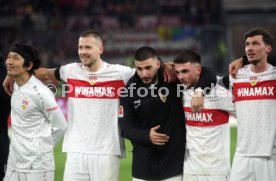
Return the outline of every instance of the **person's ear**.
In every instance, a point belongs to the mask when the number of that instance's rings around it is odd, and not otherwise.
[[[272,46],[271,45],[267,45],[267,51],[269,54],[272,50]]]
[[[198,76],[200,76],[202,69],[201,65],[199,64],[197,64],[196,67],[196,72]]]
[[[160,60],[158,58],[157,63],[158,70],[160,68],[161,64]]]
[[[31,70],[33,66],[33,62],[29,62],[27,66],[25,66],[25,70],[27,71]]]
[[[99,54],[101,55],[103,53],[104,49],[103,45],[100,45],[99,50]]]

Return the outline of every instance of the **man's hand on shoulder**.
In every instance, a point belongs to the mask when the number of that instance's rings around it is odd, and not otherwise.
[[[192,112],[201,112],[204,107],[204,101],[203,90],[201,89],[196,89],[193,96],[192,97],[191,104],[191,108]]]
[[[164,81],[169,83],[174,82],[178,79],[177,78],[174,68],[174,63],[172,62],[166,62],[168,63],[164,63]]]
[[[14,80],[11,76],[7,75],[5,79],[6,80],[4,80],[2,85],[6,93],[10,96],[12,95],[13,89],[13,85],[15,81]]]
[[[235,60],[229,64],[229,74],[234,78],[236,78],[237,71],[243,66],[243,58],[239,58]]]

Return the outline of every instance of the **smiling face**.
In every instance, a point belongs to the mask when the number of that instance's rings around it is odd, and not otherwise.
[[[30,64],[28,67],[24,67],[24,61],[23,57],[18,54],[14,52],[9,52],[9,53],[6,60],[7,72],[7,74],[15,78],[21,77],[22,76],[29,75],[28,70],[30,70],[31,69],[33,65],[31,61]]]
[[[195,63],[188,62],[184,63],[175,63],[175,66],[174,66],[178,80],[184,85],[188,87],[186,88],[190,88],[194,86],[195,86],[199,79],[201,71],[201,66],[199,63]]]
[[[249,37],[246,39],[245,46],[245,51],[248,58],[248,61],[253,64],[257,64],[257,63],[266,61],[267,60],[267,56],[269,52],[271,52],[272,47],[271,46],[271,45],[266,44],[263,40],[263,36],[261,35],[257,35],[255,36]]]
[[[91,36],[86,36],[88,37],[81,37],[79,38],[78,51],[79,57],[83,65],[89,68],[90,68],[97,64],[100,60],[100,56],[103,52],[103,46],[101,41]]]
[[[158,70],[160,67],[160,61],[156,58],[150,58],[143,61],[139,61],[135,60],[135,65],[138,76],[139,76],[144,84],[149,84],[154,83],[154,82],[156,79],[158,74]]]

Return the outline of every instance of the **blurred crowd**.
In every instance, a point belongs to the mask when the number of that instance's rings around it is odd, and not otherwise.
[[[207,1],[199,0],[149,0],[145,1],[137,0],[41,0],[17,0],[13,1],[7,0],[0,0],[0,37],[1,35],[0,50],[1,54],[5,54],[10,47],[14,42],[19,41],[28,42],[38,48],[42,56],[43,60],[48,60],[43,62],[44,66],[54,67],[77,57],[77,40],[79,33],[89,29],[95,29],[103,33],[105,42],[108,46],[106,54],[112,56],[120,56],[128,52],[122,47],[118,47],[124,43],[137,45],[137,42],[143,44],[151,42],[173,42],[186,40],[192,38],[198,40],[203,26],[216,26],[221,25],[221,0],[211,0]],[[192,47],[195,41],[189,41]],[[132,47],[127,45],[125,48]]]

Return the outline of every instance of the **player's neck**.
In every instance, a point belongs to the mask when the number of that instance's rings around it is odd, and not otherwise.
[[[199,81],[199,78],[201,77],[197,76],[194,81],[188,88],[190,89],[191,88],[195,88]]]
[[[102,67],[103,65],[103,61],[101,60],[96,61],[93,65],[89,66],[85,66],[85,69],[89,72],[93,72],[91,73],[99,71]]]
[[[15,79],[16,84],[20,87],[21,86],[25,84],[31,77],[31,75],[27,72],[26,72],[22,74],[14,77]]]
[[[260,73],[266,71],[268,69],[269,65],[267,61],[261,61],[263,62],[259,62],[256,64],[251,64],[251,71],[255,73]]]

